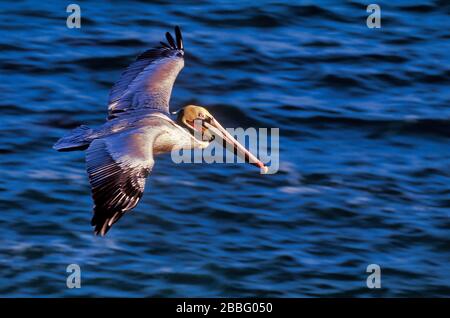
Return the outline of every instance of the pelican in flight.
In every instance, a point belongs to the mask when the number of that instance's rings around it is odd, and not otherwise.
[[[177,25],[175,29],[175,40],[168,31],[166,35],[167,43],[161,42],[161,46],[148,50],[140,55],[122,74],[111,90],[109,96],[107,121],[99,128],[90,128],[83,125],[73,130],[66,136],[57,141],[53,148],[60,151],[86,150],[86,167],[91,187],[94,204],[91,224],[96,235],[104,236],[112,226],[126,213],[136,206],[143,194],[147,176],[152,170],[155,155],[181,149],[205,148],[216,136],[220,137],[223,143],[251,163],[261,168],[261,172],[267,172],[267,167],[233,138],[205,108],[193,105],[186,106],[177,112],[177,119],[170,119],[169,104],[173,85],[184,64],[184,48],[180,29]],[[201,138],[196,137],[200,131]]]

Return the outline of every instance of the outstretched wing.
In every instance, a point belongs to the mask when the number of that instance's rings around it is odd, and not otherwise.
[[[112,225],[119,220],[122,215],[136,206],[143,194],[146,180],[154,164],[152,150],[152,144],[156,134],[144,129],[135,129],[126,132],[93,141],[87,150],[86,155],[86,163],[89,179],[92,189],[92,195],[94,202],[94,214],[91,223],[95,228],[95,234],[105,235]]]
[[[177,25],[175,28],[176,42],[168,31],[166,34],[167,43],[161,42],[161,46],[147,51],[138,56],[135,62],[130,65],[122,74],[120,78],[113,87],[110,92],[108,104],[108,119],[114,118],[125,112],[129,112],[138,109],[148,109],[161,111],[165,113],[169,113],[169,103],[173,85],[179,73],[184,65],[184,48],[180,29]]]

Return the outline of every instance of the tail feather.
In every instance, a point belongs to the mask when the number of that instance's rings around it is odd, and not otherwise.
[[[67,135],[60,139],[54,144],[53,149],[60,151],[66,151],[83,150],[87,148],[91,142],[88,137],[94,131],[86,125],[81,125],[73,130]]]

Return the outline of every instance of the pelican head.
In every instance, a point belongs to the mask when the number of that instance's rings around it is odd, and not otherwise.
[[[210,124],[213,117],[206,109],[200,106],[192,105],[187,105],[178,111],[177,122],[181,127],[187,128],[194,137],[199,137],[195,132],[201,132],[202,140],[211,142],[215,136],[211,134],[210,130],[206,126],[207,122]]]
[[[235,153],[246,161],[262,169],[263,172],[267,172],[268,168],[258,159],[243,146],[229,133],[222,126],[211,114],[208,110],[200,106],[192,105],[187,105],[178,111],[177,122],[180,126],[187,128],[192,135],[196,138],[201,134],[201,140],[211,142],[215,139],[222,141],[222,145]]]

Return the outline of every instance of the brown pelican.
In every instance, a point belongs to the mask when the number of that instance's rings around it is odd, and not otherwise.
[[[111,90],[109,96],[107,122],[98,128],[93,129],[83,125],[75,129],[68,135],[60,139],[52,148],[61,151],[86,150],[86,167],[92,190],[94,205],[91,225],[95,227],[94,233],[104,236],[115,222],[136,206],[143,193],[146,180],[154,164],[154,155],[169,152],[175,149],[205,148],[212,140],[214,136],[219,136],[225,144],[235,150],[237,154],[267,172],[267,167],[233,138],[205,108],[193,105],[184,106],[179,112],[175,121],[170,118],[169,104],[172,88],[178,74],[184,66],[184,50],[181,32],[178,25],[175,29],[176,41],[168,31],[166,37],[168,43],[161,42],[161,46],[149,50],[140,55],[122,74]],[[199,130],[203,133],[201,138],[196,138],[195,132]],[[200,121],[200,125],[194,125]]]

